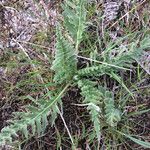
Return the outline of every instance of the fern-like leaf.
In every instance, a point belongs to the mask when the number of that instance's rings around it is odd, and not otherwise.
[[[97,88],[95,87],[95,83],[91,81],[87,80],[79,80],[78,83],[78,85],[81,89],[81,94],[84,98],[84,103],[87,103],[88,105],[87,109],[88,109],[91,116],[91,119],[94,125],[94,129],[96,133],[97,137],[98,138],[99,138],[101,126],[100,121],[100,114],[101,110],[99,106],[98,106],[101,102],[101,94]]]
[[[89,67],[88,67],[78,70],[77,74],[79,74],[77,75],[81,77],[84,76],[101,76],[108,73],[111,69],[111,67],[110,66],[102,65],[97,65]]]
[[[117,124],[121,119],[121,111],[120,113],[119,109],[116,109],[114,103],[113,93],[107,90],[108,91],[105,91],[104,99],[105,107],[105,114],[106,120],[109,125],[113,127],[117,126]]]
[[[64,5],[63,6],[64,12],[63,10],[64,21],[64,25],[69,32],[69,33],[72,37],[76,45],[76,50],[77,50],[80,43],[82,39],[82,35],[85,29],[86,25],[85,26],[86,20],[86,12],[85,5],[86,1],[84,0],[66,0]]]
[[[0,145],[4,144],[7,142],[12,142],[12,136],[17,136],[17,132],[20,131],[22,131],[24,134],[26,138],[28,138],[29,132],[27,128],[29,126],[30,126],[32,130],[32,132],[33,136],[36,132],[34,131],[37,131],[38,135],[41,135],[44,131],[48,123],[47,117],[51,112],[51,108],[52,110],[54,106],[55,108],[56,103],[58,103],[61,99],[61,97],[64,93],[68,86],[66,86],[56,97],[52,97],[52,99],[48,101],[41,99],[43,100],[36,101],[36,105],[37,104],[39,105],[37,107],[33,106],[29,106],[25,108],[27,108],[27,112],[19,112],[15,113],[15,118],[12,118],[14,119],[10,121],[11,125],[3,128],[1,131],[0,136]]]
[[[70,42],[65,39],[62,34],[61,28],[58,25],[57,29],[57,33],[56,31],[57,37],[56,41],[57,41],[56,45],[55,60],[53,62],[51,69],[53,69],[55,72],[54,81],[58,83],[63,83],[71,80],[73,76],[76,71],[76,65],[77,61],[75,51],[73,47]]]
[[[121,111],[120,113],[119,109],[115,108],[114,99],[113,93],[109,91],[105,88],[101,86],[97,87],[96,88],[96,83],[93,82],[88,80],[83,80],[83,79],[78,81],[78,85],[81,89],[81,94],[84,98],[84,103],[88,103],[88,109],[90,112],[92,120],[94,124],[94,128],[96,132],[97,136],[98,136],[100,129],[100,113],[101,111],[101,110],[105,109],[105,114],[101,114],[102,115],[104,115],[106,119],[106,121],[109,125],[113,127],[117,125],[117,124],[121,119]]]

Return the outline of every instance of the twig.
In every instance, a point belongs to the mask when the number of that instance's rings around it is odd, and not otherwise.
[[[42,48],[49,49],[48,47],[41,45],[29,42],[26,41],[16,40],[18,42],[27,44],[40,47]]]
[[[107,64],[109,63],[99,61],[89,58],[82,56],[77,55],[78,58],[80,58],[91,61],[105,65],[113,67],[120,69],[131,71],[133,70],[126,68],[118,66],[111,64]]]

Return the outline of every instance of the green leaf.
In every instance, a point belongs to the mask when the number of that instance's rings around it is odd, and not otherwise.
[[[65,87],[56,97],[52,97],[48,102],[42,103],[41,104],[39,107],[38,105],[38,109],[35,109],[35,105],[34,107],[30,107],[30,111],[26,112],[20,112],[21,115],[19,115],[19,111],[17,114],[16,112],[18,118],[20,119],[14,118],[16,119],[11,120],[11,125],[3,128],[1,131],[0,136],[0,145],[5,144],[8,140],[11,144],[12,140],[12,135],[13,135],[17,136],[17,132],[20,131],[22,131],[24,134],[26,138],[28,138],[29,132],[27,129],[27,126],[31,124],[33,136],[35,133],[35,129],[38,133],[38,135],[40,135],[46,127],[47,123],[48,125],[46,117],[51,111],[51,107],[54,105],[56,105],[57,101],[60,101],[60,99],[64,93],[67,88],[68,88],[69,84],[68,83]],[[43,99],[41,100],[44,102]]]
[[[123,135],[131,140],[136,143],[140,145],[145,148],[150,148],[150,142],[140,140],[131,136],[121,132],[117,131],[119,133]]]
[[[101,94],[99,90],[95,87],[95,83],[89,80],[79,80],[78,83],[78,85],[81,89],[81,94],[84,98],[84,103],[89,103],[86,105],[88,105],[87,109],[89,112],[91,116],[91,119],[94,125],[94,129],[96,133],[97,138],[99,139],[101,129],[100,116],[101,109],[100,108],[98,105],[100,102],[101,98]]]
[[[48,114],[43,114],[42,117],[42,131],[46,131],[45,130],[48,124],[47,115]]]
[[[36,121],[37,130],[38,136],[41,135],[42,130],[41,125],[41,118],[37,118]]]
[[[28,134],[27,125],[24,125],[22,129],[23,133],[24,134],[26,139],[28,139]]]
[[[85,7],[86,1],[84,0],[77,0],[79,1],[74,0],[72,1],[64,1],[66,2],[62,5],[64,12],[63,10],[64,21],[64,25],[69,32],[70,36],[71,35],[75,42],[76,46],[76,50],[78,51],[78,47],[82,39],[82,35],[85,29],[86,25],[85,26],[86,22],[86,11]]]
[[[132,97],[134,100],[134,97],[130,90],[129,90],[122,80],[121,77],[120,77],[116,74],[112,72],[110,74],[111,77],[115,79],[115,80],[119,82],[119,84],[123,85],[122,86]]]
[[[70,81],[73,77],[76,71],[77,67],[77,60],[75,50],[74,48],[69,41],[66,40],[62,34],[62,32],[60,26],[57,26],[57,39],[55,56],[55,60],[53,62],[51,69],[55,71],[54,80],[57,83],[64,83]]]

